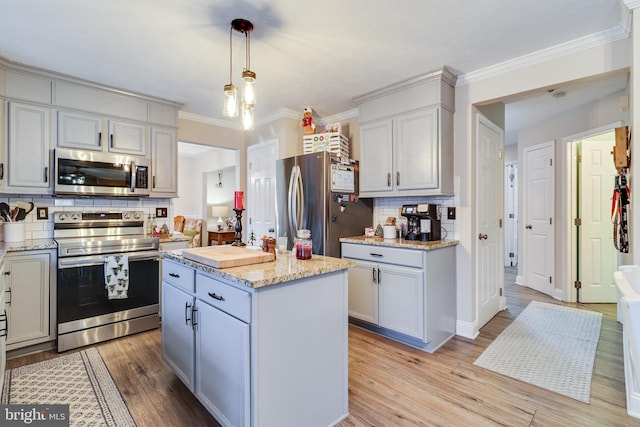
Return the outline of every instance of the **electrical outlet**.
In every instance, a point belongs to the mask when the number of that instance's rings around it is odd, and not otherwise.
[[[167,208],[156,208],[156,218],[167,218]]]
[[[447,219],[451,220],[455,220],[456,218],[456,208],[454,207],[448,207],[447,210]]]

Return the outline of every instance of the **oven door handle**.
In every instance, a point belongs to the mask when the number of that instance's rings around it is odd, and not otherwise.
[[[58,268],[60,269],[93,266],[104,265],[107,256],[107,254],[103,255],[98,255],[78,257],[58,258]],[[158,252],[155,251],[151,252],[147,251],[145,252],[134,252],[122,254],[123,255],[127,255],[129,263],[139,261],[151,260],[155,261],[159,260]]]

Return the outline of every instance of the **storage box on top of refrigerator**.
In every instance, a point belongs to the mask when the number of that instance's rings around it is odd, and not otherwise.
[[[276,213],[278,226],[276,232],[278,236],[287,236],[287,249],[292,249],[297,229],[309,229],[311,234],[313,254],[340,257],[340,245],[339,238],[364,234],[365,227],[371,227],[373,219],[372,200],[358,198],[358,163],[353,161],[348,164],[341,163],[328,152],[316,152],[293,157],[277,160],[276,171],[276,190],[277,196]]]

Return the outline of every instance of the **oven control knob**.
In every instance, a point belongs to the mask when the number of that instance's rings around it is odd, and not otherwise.
[[[59,220],[62,221],[66,220],[67,218],[67,214],[63,213],[61,213],[58,217]]]
[[[141,216],[140,212],[134,212],[134,218],[135,220],[139,220],[142,219],[142,214]]]
[[[71,216],[71,220],[76,221],[80,218],[78,213],[73,213]]]
[[[131,217],[129,212],[125,212],[123,213],[123,217],[125,220],[129,220]]]

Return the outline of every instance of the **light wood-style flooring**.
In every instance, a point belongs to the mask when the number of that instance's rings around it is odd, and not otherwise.
[[[506,289],[508,309],[501,312],[486,325],[475,340],[455,337],[432,355],[381,337],[353,326],[349,330],[349,416],[339,426],[584,426],[640,426],[640,420],[630,417],[626,413],[622,348],[622,327],[616,322],[616,304],[565,304],[527,288],[512,284],[507,284]],[[474,361],[501,331],[513,321],[532,299],[602,312],[604,316],[594,370],[590,404],[586,404],[472,365]],[[161,360],[161,331],[155,330],[97,345],[138,426],[218,426],[216,422]],[[57,352],[51,351],[12,359],[6,365],[10,368],[58,356]],[[512,277],[508,275],[506,283],[514,283]]]

